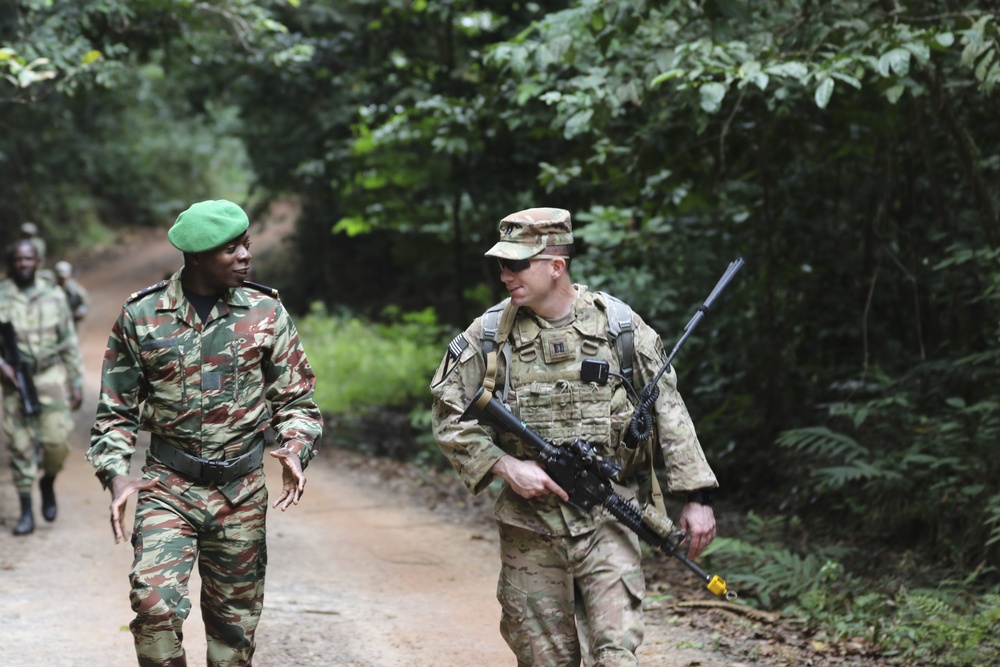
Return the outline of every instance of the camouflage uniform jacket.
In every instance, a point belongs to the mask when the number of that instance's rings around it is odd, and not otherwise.
[[[113,477],[128,474],[138,430],[146,430],[189,454],[209,460],[229,460],[247,450],[271,423],[279,442],[298,454],[304,468],[315,454],[314,445],[322,433],[321,415],[313,399],[315,378],[291,318],[278,300],[248,287],[229,289],[203,324],[194,307],[184,296],[178,271],[169,280],[137,293],[126,303],[111,332],[103,364],[101,392],[88,456],[105,488]],[[263,482],[263,474],[250,474],[222,486],[222,492],[234,503],[256,491]],[[172,472],[148,454],[146,473],[164,479]],[[170,485],[178,485],[176,473]]]
[[[11,322],[17,334],[18,350],[35,375],[61,362],[70,386],[81,389],[83,385],[82,357],[72,317],[62,290],[47,281],[36,279],[33,286],[21,290],[10,278],[0,281],[0,321]]]
[[[621,443],[634,409],[622,380],[612,375],[607,385],[587,384],[580,379],[581,362],[588,358],[605,359],[614,373],[621,372],[617,356],[607,338],[607,318],[602,297],[577,284],[578,295],[569,321],[553,325],[521,307],[509,339],[512,350],[508,402],[513,413],[548,442],[558,445],[580,438],[599,448],[603,455],[621,464],[626,485],[634,492],[636,475],[648,464],[645,443],[631,450]],[[482,492],[494,478],[489,469],[506,453],[521,459],[534,458],[519,439],[460,417],[483,384],[485,365],[481,349],[482,317],[452,342],[430,385],[434,399],[432,422],[437,443],[473,494]],[[676,386],[676,375],[672,369],[659,381],[660,393],[656,403],[657,436],[663,450],[669,490],[675,492],[717,487],[717,481],[705,458],[690,417]],[[495,506],[496,520],[547,535],[581,535],[594,529],[596,522],[610,520],[599,508],[587,515],[560,501],[552,494],[524,500],[505,483]],[[659,336],[634,313],[634,381],[639,389],[654,377],[666,358]],[[501,359],[495,395],[499,397],[506,370]]]

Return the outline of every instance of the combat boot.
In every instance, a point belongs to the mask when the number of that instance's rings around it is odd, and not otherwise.
[[[32,506],[32,501],[30,493],[19,494],[19,498],[21,506],[21,515],[12,532],[16,536],[26,535],[32,533],[35,527]]]
[[[43,517],[46,521],[51,522],[55,520],[57,515],[57,506],[54,491],[54,475],[46,474],[41,477],[39,483],[42,502],[42,513]]]

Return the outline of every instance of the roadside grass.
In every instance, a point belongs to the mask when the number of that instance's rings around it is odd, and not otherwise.
[[[298,320],[300,334],[317,377],[316,399],[330,428],[328,440],[332,445],[402,460],[434,461],[439,466],[443,461],[430,435],[430,380],[441,359],[444,347],[440,341],[444,333],[432,308],[407,314],[390,309],[382,313],[384,322],[375,323],[347,314],[328,314],[321,304],[315,304],[308,315]]]

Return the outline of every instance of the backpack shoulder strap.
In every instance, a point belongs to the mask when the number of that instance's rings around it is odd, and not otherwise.
[[[601,290],[600,294],[605,304],[608,323],[608,336],[609,340],[615,348],[618,356],[621,373],[631,386],[633,381],[634,338],[633,319],[633,312],[631,307],[623,301]]]
[[[615,347],[618,354],[621,373],[631,385],[633,381],[634,335],[634,328],[632,318],[633,312],[630,306],[621,300],[605,292],[600,292],[606,304],[608,323],[608,335],[609,339]],[[647,448],[646,455],[649,461],[651,489],[650,494],[653,504],[661,513],[666,514],[662,491],[654,468],[654,443],[657,437],[650,437],[646,443]]]
[[[504,345],[512,330],[516,317],[518,306],[512,304],[510,297],[488,309],[484,314],[482,320],[482,335],[481,346],[486,366],[483,386],[491,395],[495,388],[499,354],[503,354],[506,361],[505,368],[506,375],[501,400],[506,406],[509,387],[510,363],[510,345]]]
[[[482,315],[482,340],[481,342],[484,358],[491,352],[497,349],[499,345],[499,326],[501,317],[503,312],[510,300],[511,299],[507,298],[491,307]]]

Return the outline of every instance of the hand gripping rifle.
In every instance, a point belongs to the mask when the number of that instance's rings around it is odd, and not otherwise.
[[[484,387],[479,390],[462,416],[463,420],[484,420],[516,436],[538,453],[538,459],[545,467],[546,473],[569,495],[569,504],[587,513],[597,505],[601,505],[645,542],[682,562],[705,582],[708,590],[729,600],[737,599],[737,592],[730,589],[721,577],[709,574],[679,550],[686,536],[684,532],[676,529],[670,518],[648,504],[641,508],[616,492],[611,482],[621,471],[620,466],[599,456],[591,445],[579,439],[566,446],[556,446],[547,442],[514,415]],[[685,329],[684,334],[655,378],[643,391],[644,399],[651,394],[650,408],[658,395],[656,383],[686,339],[714,301],[744,263],[739,259],[732,263],[705,303]]]
[[[3,349],[3,359],[13,368],[21,398],[24,415],[30,417],[40,415],[41,407],[30,369],[25,361],[21,358],[15,330],[12,322],[0,322],[0,345]]]

